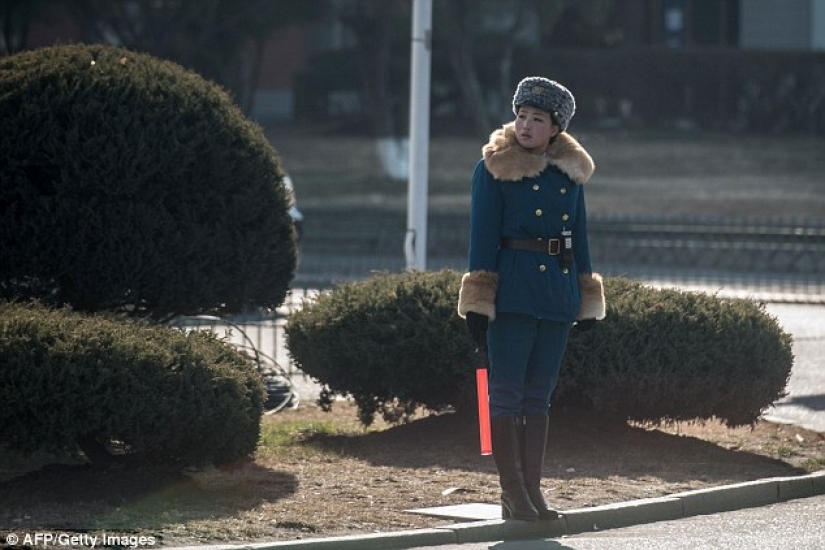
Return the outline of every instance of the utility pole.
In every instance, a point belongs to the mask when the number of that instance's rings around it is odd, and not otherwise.
[[[407,229],[404,246],[407,270],[426,270],[427,237],[428,164],[431,73],[432,21],[432,0],[413,0],[410,100],[410,132]]]

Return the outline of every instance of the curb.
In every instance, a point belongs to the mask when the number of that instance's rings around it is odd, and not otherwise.
[[[755,481],[691,491],[660,497],[565,511],[558,520],[530,522],[495,520],[470,522],[435,528],[371,534],[237,545],[177,547],[168,550],[327,550],[386,550],[415,547],[522,539],[536,539],[555,538],[587,532],[664,521],[762,506],[825,494],[825,470],[802,476],[769,478]]]

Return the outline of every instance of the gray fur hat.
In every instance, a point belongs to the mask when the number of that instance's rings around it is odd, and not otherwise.
[[[550,113],[561,127],[562,131],[566,131],[570,121],[574,115],[576,106],[574,97],[567,88],[556,82],[543,77],[525,77],[518,85],[512,103],[514,115],[518,113],[518,106],[529,105],[541,109]]]

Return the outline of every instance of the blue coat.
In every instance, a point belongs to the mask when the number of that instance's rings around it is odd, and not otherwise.
[[[594,168],[592,160],[576,140],[567,134],[559,134],[545,156],[529,153],[517,144],[512,123],[494,133],[483,151],[484,157],[477,165],[473,176],[469,268],[462,282],[462,295],[459,300],[459,314],[475,311],[495,319],[495,312],[521,313],[553,321],[572,322],[581,317],[580,275],[591,280],[592,270],[587,229],[587,216],[583,184],[591,177]],[[572,230],[574,262],[569,270],[562,267],[561,255],[555,256],[542,252],[509,249],[500,247],[501,239],[559,239],[564,229]],[[493,294],[488,296],[489,283],[495,285]]]

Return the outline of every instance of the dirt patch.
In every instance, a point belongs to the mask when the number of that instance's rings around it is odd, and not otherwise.
[[[11,453],[0,453],[5,468],[0,488],[4,503],[0,516],[0,531],[29,532],[45,530],[154,536],[163,545],[231,543],[320,537],[439,526],[445,521],[409,514],[407,509],[473,502],[497,503],[499,490],[492,458],[479,456],[476,425],[471,420],[452,414],[424,417],[402,426],[380,425],[365,431],[357,422],[353,405],[341,401],[327,414],[311,404],[264,418],[261,448],[253,461],[228,467],[181,472],[125,464],[104,472],[77,464],[54,464],[26,473],[19,462],[14,469]],[[549,503],[563,510],[671,494],[682,491],[777,476],[791,476],[825,468],[825,436],[790,426],[761,421],[753,428],[730,429],[716,422],[659,428],[637,425],[600,426],[555,415],[552,419],[543,486]]]

